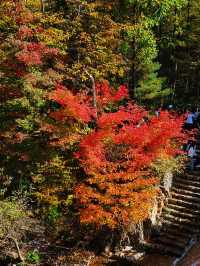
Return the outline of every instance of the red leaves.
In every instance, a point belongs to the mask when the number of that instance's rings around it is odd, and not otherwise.
[[[93,114],[93,110],[91,106],[90,107],[88,103],[83,103],[80,96],[78,95],[74,95],[67,89],[63,86],[58,84],[55,91],[50,95],[50,98],[60,104],[63,108],[63,109],[58,112],[54,113],[51,114],[51,116],[60,120],[68,119],[69,117],[86,123],[90,121]],[[59,115],[60,113],[60,117],[59,119]]]
[[[23,50],[18,53],[17,52],[16,58],[21,62],[22,62],[28,66],[36,65],[40,65],[42,64],[41,55],[36,51],[28,52],[27,50]]]
[[[18,35],[17,33],[19,39],[22,40],[26,39],[24,38],[29,38],[33,36],[33,32],[32,29],[31,29],[28,27],[23,25],[23,26],[20,27],[18,31]]]
[[[183,118],[173,116],[166,112],[161,112],[159,117],[150,117],[144,109],[130,102],[126,106],[120,107],[114,112],[105,112],[106,107],[111,104],[115,104],[115,111],[121,100],[128,96],[126,87],[122,86],[116,91],[109,87],[108,83],[104,82],[103,84],[97,84],[97,102],[99,115],[96,121],[96,128],[81,140],[79,146],[79,151],[74,155],[79,161],[87,176],[86,180],[76,186],[74,193],[80,205],[80,218],[83,223],[93,223],[99,226],[106,225],[112,228],[118,226],[119,223],[126,225],[132,222],[137,223],[147,218],[150,209],[157,191],[156,186],[158,179],[151,175],[151,164],[162,155],[173,156],[179,153],[180,149],[180,145],[184,139],[184,135],[182,131]],[[56,90],[50,96],[51,99],[57,102],[61,105],[61,109],[51,115],[60,120],[65,120],[72,119],[87,123],[91,120],[93,113],[90,97],[80,93],[75,95],[62,85],[57,85]],[[148,116],[150,119],[143,119]]]
[[[63,108],[59,111],[51,114],[51,116],[58,120],[66,120],[70,117],[83,122],[87,123],[92,120],[93,117],[95,117],[95,111],[92,105],[92,101],[91,97],[89,97],[84,93],[80,93],[75,95],[62,85],[57,84],[55,91],[50,95],[50,98],[60,104]],[[118,113],[110,113],[108,114],[103,112],[104,108],[109,104],[113,103],[113,104],[127,97],[128,97],[128,92],[126,86],[120,86],[116,92],[112,87],[111,89],[106,81],[104,83],[96,85],[98,110],[101,115],[97,122],[99,127],[107,127],[107,125],[110,125],[111,121],[115,121],[115,125],[117,118],[119,122],[125,120],[123,118],[128,119],[126,111],[126,117],[124,114],[124,108],[121,108]],[[133,112],[130,109],[129,112]]]
[[[110,87],[108,82],[106,81],[102,82],[104,83],[100,83],[96,84],[97,101],[99,108],[105,107],[108,104],[110,104],[118,102],[126,98],[128,98],[128,91],[127,87],[123,85],[119,87],[117,91],[114,88]]]
[[[13,11],[15,11],[13,15],[14,15],[15,20],[17,24],[23,25],[31,22],[34,20],[34,16],[32,12],[28,9],[25,6],[23,2],[24,1],[14,1],[15,8],[14,8],[15,10]]]
[[[142,118],[147,115],[147,112],[144,110],[135,105],[129,104],[128,106],[124,107],[120,107],[118,111],[117,112],[109,113],[102,113],[97,122],[99,127],[101,128],[105,128],[108,126],[115,125],[117,126],[122,123],[125,125],[126,124],[132,124],[137,125]],[[127,123],[124,124],[124,121],[125,122]]]
[[[41,65],[43,62],[42,58],[43,59],[46,55],[46,57],[51,56],[57,56],[58,54],[58,49],[54,48],[49,48],[45,46],[45,45],[41,43],[29,42],[22,42],[20,46],[21,50],[16,54],[16,58],[21,62],[28,66],[37,65]]]
[[[121,85],[118,89],[118,91],[114,94],[113,99],[115,101],[119,101],[125,99],[123,98],[128,98],[129,96],[127,87],[125,85]]]
[[[80,215],[83,222],[94,223],[98,226],[105,224],[111,227],[115,227],[120,223],[127,224],[130,222],[138,222],[147,218],[152,203],[156,193],[155,185],[159,182],[157,179],[151,176],[150,171],[151,163],[164,154],[170,156],[176,155],[179,151],[181,142],[185,139],[182,131],[183,118],[173,117],[167,112],[161,112],[160,118],[152,117],[147,123],[141,123],[141,119],[146,111],[134,105],[129,104],[127,109],[124,108],[115,113],[105,113],[100,116],[97,122],[99,128],[83,139],[80,144],[79,157],[82,166],[89,177],[86,181],[85,185],[81,184],[82,190],[81,194],[77,193],[79,186],[76,187],[75,193],[82,206]],[[101,213],[105,210],[103,221],[101,216],[98,211],[101,205]],[[118,214],[116,217],[116,209]],[[93,217],[90,221],[89,217]]]

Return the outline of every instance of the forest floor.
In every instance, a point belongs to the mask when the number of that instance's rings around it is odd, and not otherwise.
[[[41,243],[34,242],[34,248],[32,245],[31,249],[35,248],[35,249],[39,250],[41,255],[42,255],[41,260],[37,262],[37,266],[87,266],[85,265],[94,266],[155,266],[172,266],[174,259],[173,257],[156,254],[149,254],[145,256],[137,263],[132,263],[125,260],[121,259],[112,260],[108,258],[101,255],[96,255],[95,253],[84,248],[75,248],[69,249],[65,247],[50,243],[51,242],[41,245]],[[200,242],[199,242],[191,249],[183,260],[176,265],[178,266],[200,266]],[[0,266],[13,266],[14,261],[4,262],[0,260]],[[24,256],[27,252],[27,250],[23,248],[21,251]],[[28,263],[24,265],[31,266],[35,264]],[[30,247],[27,249],[30,250]]]

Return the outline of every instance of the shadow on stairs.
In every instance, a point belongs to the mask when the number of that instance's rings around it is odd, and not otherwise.
[[[158,252],[161,254],[166,254],[174,257],[175,259],[173,265],[176,265],[187,253],[190,249],[196,242],[196,240],[200,234],[200,170],[196,170],[192,171],[186,170],[184,175],[180,176],[174,178],[171,191],[171,197],[169,198],[166,206],[163,210],[160,221],[161,221],[162,225],[159,235],[154,239],[153,250]]]

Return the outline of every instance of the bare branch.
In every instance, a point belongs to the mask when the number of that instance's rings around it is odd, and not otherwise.
[[[21,253],[17,239],[14,238],[10,236],[7,237],[12,240],[14,243],[17,250],[18,256],[21,261],[24,262],[24,259]]]

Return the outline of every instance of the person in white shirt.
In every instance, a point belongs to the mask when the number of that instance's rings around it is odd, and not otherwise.
[[[197,119],[198,119],[199,114],[200,114],[198,110],[198,107],[196,111],[194,114],[194,118]]]
[[[157,108],[155,111],[156,118],[157,117],[161,116],[160,115],[161,108]]]
[[[193,171],[194,169],[194,165],[195,167],[197,153],[196,152],[196,146],[195,142],[191,141],[188,143],[187,149],[186,147],[187,154],[190,160],[190,170]]]

